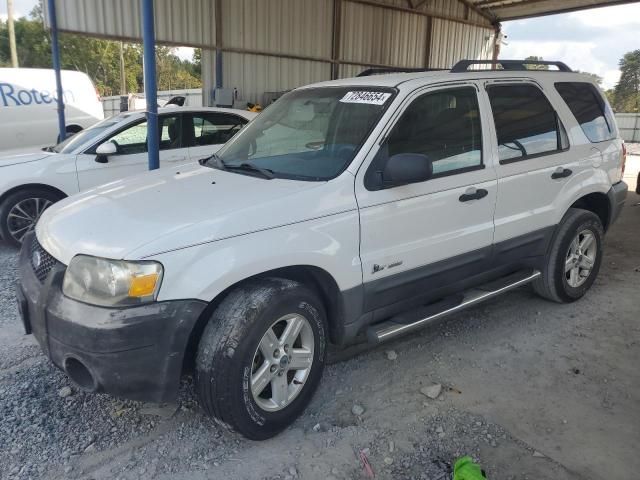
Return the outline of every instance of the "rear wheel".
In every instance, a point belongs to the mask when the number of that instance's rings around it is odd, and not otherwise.
[[[294,281],[277,278],[268,278],[248,282],[230,293],[215,310],[201,337],[196,360],[196,385],[201,404],[206,412],[249,438],[259,440],[274,436],[294,421],[308,404],[320,380],[324,366],[326,346],[326,320],[323,306],[315,294],[304,286]]]
[[[40,217],[45,210],[54,203],[62,199],[63,196],[49,190],[43,189],[25,189],[11,194],[4,200],[0,206],[0,232],[6,242],[19,248],[25,235],[34,229],[37,222]]]
[[[540,295],[548,299],[562,303],[572,302],[582,297],[595,281],[601,264],[604,232],[600,218],[592,212],[580,209],[570,209],[559,226],[540,278],[536,279],[533,283],[534,290]]]

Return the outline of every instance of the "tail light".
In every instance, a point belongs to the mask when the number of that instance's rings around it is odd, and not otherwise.
[[[626,165],[627,151],[626,146],[623,142],[622,147],[622,176],[624,176],[625,169]]]

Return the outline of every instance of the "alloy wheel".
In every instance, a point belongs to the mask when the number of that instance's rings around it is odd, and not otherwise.
[[[574,238],[570,245],[566,256],[565,267],[565,277],[569,286],[575,288],[579,287],[586,282],[595,264],[598,246],[594,233],[587,229],[579,232]]]
[[[281,410],[291,404],[302,390],[311,370],[314,356],[314,333],[310,323],[305,317],[299,314],[289,314],[278,319],[265,332],[254,355],[251,376],[251,390],[254,400],[261,409],[271,412]]]
[[[38,220],[42,214],[53,202],[49,199],[35,197],[37,198],[29,198],[22,200],[14,205],[9,212],[7,218],[7,225],[9,234],[20,244],[26,234],[33,230]]]

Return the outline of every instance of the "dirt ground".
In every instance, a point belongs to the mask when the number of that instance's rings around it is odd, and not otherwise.
[[[604,259],[598,280],[583,300],[566,306],[540,300],[527,286],[412,335],[374,349],[345,351],[327,368],[319,390],[306,414],[280,436],[265,442],[252,442],[219,428],[199,411],[190,381],[183,383],[179,407],[149,405],[81,393],[43,357],[31,338],[22,335],[13,303],[11,263],[16,254],[0,244],[0,257],[7,259],[0,281],[0,478],[184,479],[368,479],[358,454],[364,452],[377,479],[445,479],[445,463],[467,453],[482,463],[490,479],[636,479],[640,466],[640,301],[640,197],[630,191],[623,214],[607,235]],[[434,382],[443,385],[443,393],[434,401],[419,391]],[[626,180],[634,189],[640,158],[631,159]],[[354,404],[364,408],[362,415],[353,415]]]

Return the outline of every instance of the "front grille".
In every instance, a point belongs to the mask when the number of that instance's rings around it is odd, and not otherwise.
[[[32,241],[30,251],[30,259],[31,265],[36,276],[41,283],[43,283],[56,263],[56,259],[49,254],[39,243],[35,235],[34,234]]]

